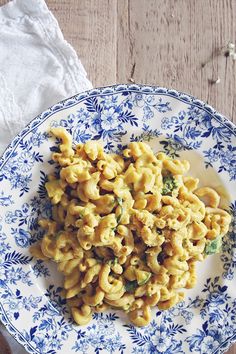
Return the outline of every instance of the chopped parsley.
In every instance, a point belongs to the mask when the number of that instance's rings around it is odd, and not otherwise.
[[[123,213],[123,209],[122,207],[121,212],[118,216],[117,219],[117,223],[119,223],[121,219]]]
[[[125,284],[125,288],[127,292],[133,293],[138,286],[138,284],[136,280],[134,281],[130,281]]]
[[[184,238],[182,242],[183,247],[186,247],[188,242],[187,239],[188,238]]]
[[[85,210],[81,211],[79,213],[80,218],[83,218],[85,215]]]
[[[168,175],[164,177],[163,178],[163,184],[162,195],[171,195],[174,189],[176,189],[178,185],[176,180],[175,179],[172,175]]]
[[[204,253],[207,255],[211,255],[219,252],[221,248],[222,242],[222,238],[220,235],[218,236],[213,240],[208,243],[205,247]]]
[[[142,270],[136,269],[135,274],[136,272],[136,277],[138,285],[142,285],[141,286],[147,283],[149,280],[151,276],[151,272],[144,271]]]
[[[111,259],[107,261],[107,264],[111,267],[118,263],[118,258],[116,257],[113,259]]]
[[[59,231],[59,232],[54,235],[54,236],[56,239],[57,241],[60,237],[64,232],[63,231]]]
[[[118,197],[117,198],[117,202],[121,207],[123,203],[123,202],[122,198]]]

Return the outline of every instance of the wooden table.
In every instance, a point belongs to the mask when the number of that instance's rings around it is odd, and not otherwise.
[[[236,117],[234,113],[236,106],[236,62],[230,57],[225,56],[228,42],[236,43],[236,0],[73,0],[45,0],[57,18],[66,38],[76,50],[85,67],[89,77],[95,87],[119,83],[127,83],[131,77],[138,83],[159,85],[187,92],[209,103],[220,112],[236,122]],[[219,84],[212,83],[220,78]]]
[[[236,106],[236,62],[227,53],[227,46],[228,42],[236,43],[236,0],[230,0],[68,0],[45,0],[58,20],[65,37],[76,50],[94,86],[101,86],[132,81],[138,83],[159,85],[187,92],[207,102],[236,123],[236,117],[234,113]],[[236,344],[226,353],[229,354],[236,354]],[[0,0],[0,5],[8,1]]]

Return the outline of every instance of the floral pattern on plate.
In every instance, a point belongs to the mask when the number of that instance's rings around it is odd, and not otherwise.
[[[134,85],[119,85],[112,87],[91,90],[68,99],[55,105],[37,117],[13,140],[0,161],[0,317],[2,321],[19,342],[23,344],[28,352],[54,354],[59,353],[135,353],[161,353],[165,354],[186,353],[223,353],[236,338],[236,302],[235,297],[236,247],[236,195],[235,191],[236,169],[236,129],[231,123],[204,103],[185,94],[163,88]],[[144,328],[136,328],[130,324],[122,313],[113,311],[94,315],[92,323],[84,327],[74,326],[63,296],[62,283],[53,264],[32,259],[28,249],[31,244],[42,237],[42,231],[38,225],[38,218],[42,216],[48,217],[51,213],[51,208],[46,196],[44,185],[47,178],[47,173],[56,167],[50,156],[52,151],[57,151],[57,143],[50,138],[49,127],[59,125],[64,127],[72,134],[74,143],[84,142],[90,139],[102,139],[107,151],[117,152],[131,141],[147,141],[154,149],[163,151],[173,157],[186,157],[191,160],[193,167],[192,173],[200,178],[204,184],[209,184],[216,188],[222,185],[221,192],[233,218],[228,235],[224,238],[222,254],[213,257],[199,265],[199,276],[197,288],[186,292],[186,300],[166,311],[153,310],[153,319],[150,325]]]

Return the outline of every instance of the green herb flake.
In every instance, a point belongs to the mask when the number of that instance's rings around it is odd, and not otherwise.
[[[130,281],[125,284],[125,288],[127,292],[133,293],[138,286],[136,279],[135,281]]]
[[[146,279],[145,277],[142,281],[138,281],[138,284],[141,286],[147,283],[151,277],[151,273],[149,272],[145,272],[146,274],[145,273],[146,277]]]
[[[111,200],[111,202],[109,204],[110,207],[114,207],[116,204],[115,199]]]
[[[123,202],[122,198],[118,197],[117,198],[117,202],[121,207],[123,203]]]
[[[117,223],[119,224],[120,221],[123,213],[123,209],[122,207],[121,212],[117,217]]]
[[[63,231],[59,231],[59,232],[55,234],[55,239],[58,240],[63,233]]]
[[[179,261],[182,262],[183,262],[187,259],[186,258],[185,256],[181,256],[180,258],[179,256]]]
[[[213,240],[206,244],[204,252],[206,255],[210,255],[220,252],[220,251],[222,244],[222,238],[220,235],[218,236]]]
[[[177,188],[178,185],[176,180],[175,179],[172,175],[168,175],[163,178],[163,184],[162,195],[172,195],[173,190]]]
[[[118,262],[118,258],[116,257],[113,259],[111,259],[106,262],[110,267],[111,267],[117,264]]]
[[[120,221],[124,210],[123,209],[122,204],[123,206],[123,199],[119,197],[116,198],[116,199],[119,206],[120,206],[121,212],[117,217],[117,223],[119,224]]]
[[[187,239],[188,238],[184,238],[182,242],[183,247],[186,247],[188,242]]]
[[[85,211],[83,210],[79,212],[80,219],[81,218],[83,218],[85,214]]]

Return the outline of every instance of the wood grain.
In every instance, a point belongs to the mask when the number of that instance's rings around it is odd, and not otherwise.
[[[110,0],[87,0],[79,1],[75,0],[65,1],[51,0],[46,2],[50,8],[58,19],[66,38],[73,46],[76,50],[88,74],[89,79],[93,82],[94,86],[102,86],[116,83],[116,41],[117,37],[116,32],[117,24],[116,1]]]
[[[1,331],[0,332],[0,344],[1,354],[11,354],[11,350],[9,345],[7,341],[6,340],[6,339]]]
[[[225,57],[226,47],[229,41],[236,44],[236,0],[86,0],[45,0],[58,20],[67,41],[71,43],[76,50],[94,86],[103,86],[111,84],[128,82],[131,76],[136,83],[143,83],[163,86],[187,92],[207,102],[236,123],[235,109],[236,105],[236,62],[230,57]],[[236,354],[236,344],[226,353],[229,354]],[[220,78],[220,84],[212,84],[218,77]],[[0,0],[0,6],[8,1]]]
[[[236,25],[234,20],[236,13],[236,1],[174,0],[165,1],[123,0],[118,0],[117,55],[117,82],[126,82],[129,77],[133,66],[136,65],[133,77],[136,83],[145,83],[174,88],[181,91],[187,92],[207,102],[232,120],[234,116],[236,83],[235,61],[224,56],[224,50],[220,50],[230,41],[235,42]],[[222,81],[218,84],[212,84],[212,80],[216,80],[219,76]]]
[[[135,82],[158,85],[177,89],[191,94],[207,102],[230,119],[236,121],[234,113],[236,102],[235,96],[236,88],[236,61],[224,55],[229,41],[235,43],[236,39],[236,1],[232,0],[166,0],[82,0],[78,1],[48,0],[47,4],[57,17],[66,38],[76,49],[83,63],[94,86],[102,86],[110,84],[128,82],[132,72]],[[220,78],[220,84],[212,84],[218,77]]]

